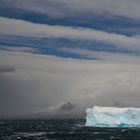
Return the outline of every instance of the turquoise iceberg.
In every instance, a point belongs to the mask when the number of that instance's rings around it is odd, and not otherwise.
[[[100,127],[140,127],[140,108],[124,108],[108,107],[103,107],[95,106],[92,108],[87,108],[86,111],[87,115],[86,118],[86,122],[85,126]]]

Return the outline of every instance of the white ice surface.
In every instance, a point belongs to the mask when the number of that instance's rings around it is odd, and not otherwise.
[[[86,120],[86,126],[101,127],[140,127],[140,108],[124,108],[108,107],[103,107],[95,106],[92,108],[87,108],[86,111],[87,115]]]

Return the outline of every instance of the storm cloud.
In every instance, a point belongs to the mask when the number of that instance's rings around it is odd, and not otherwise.
[[[68,102],[75,107],[71,110],[74,117],[84,117],[86,107],[92,107],[93,105],[110,106],[119,106],[123,107],[125,105],[127,106],[140,107],[139,98],[140,98],[139,89],[140,91],[139,83],[140,85],[140,80],[138,76],[140,73],[140,68],[139,64],[132,64],[116,63],[96,61],[66,60],[68,59],[57,58],[52,56],[39,56],[31,54],[18,53],[2,52],[1,50],[0,57],[0,66],[6,65],[1,71],[8,71],[12,68],[15,71],[1,75],[0,82],[0,106],[1,112],[0,117],[37,117],[41,116],[50,117],[66,117],[68,113],[67,111],[60,109]]]
[[[44,118],[85,117],[85,108],[97,105],[101,106],[140,107],[139,97],[140,99],[140,82],[139,76],[140,74],[140,0],[64,0],[0,0],[0,118]]]
[[[114,0],[85,0],[87,1],[83,0],[58,0],[54,1],[50,0],[39,0],[41,1],[35,0],[29,0],[31,1],[25,0],[1,0],[0,4],[6,7],[13,7],[18,9],[22,9],[27,11],[31,11],[37,13],[42,13],[55,18],[65,17],[67,16],[78,17],[84,14],[85,15],[90,16],[88,15],[93,15],[94,13],[103,14],[108,14],[118,16],[123,16],[129,18],[136,19],[140,19],[140,14],[139,16],[140,11],[139,7],[140,5],[140,1],[138,0]]]
[[[10,72],[14,72],[15,71],[14,67],[12,67],[4,65],[0,65],[0,73],[3,73],[8,72],[6,73]]]

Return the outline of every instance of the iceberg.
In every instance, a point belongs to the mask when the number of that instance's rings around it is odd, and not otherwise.
[[[95,106],[92,108],[87,108],[86,111],[87,116],[86,117],[86,122],[85,126],[100,127],[140,127],[140,108],[124,108],[108,107],[103,107]]]

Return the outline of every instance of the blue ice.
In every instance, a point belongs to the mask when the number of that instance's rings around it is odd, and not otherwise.
[[[86,122],[85,126],[100,127],[140,127],[140,108],[124,108],[108,107],[103,107],[95,106],[92,108],[87,108],[86,111],[87,115],[86,118]]]

